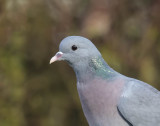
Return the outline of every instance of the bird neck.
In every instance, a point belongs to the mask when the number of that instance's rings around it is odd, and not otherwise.
[[[94,57],[89,60],[80,60],[82,61],[74,65],[74,67],[73,67],[76,74],[77,80],[78,82],[82,81],[85,82],[95,78],[96,77],[102,78],[105,79],[110,79],[116,76],[117,74],[117,72],[115,71],[110,67],[109,66],[104,60],[101,56],[97,57]]]

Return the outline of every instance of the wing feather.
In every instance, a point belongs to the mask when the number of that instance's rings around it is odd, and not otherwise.
[[[149,85],[145,83],[135,79],[132,79],[126,83],[124,87],[123,92],[120,98],[118,105],[118,109],[125,119],[129,121],[133,126],[160,126],[160,92],[156,89]]]

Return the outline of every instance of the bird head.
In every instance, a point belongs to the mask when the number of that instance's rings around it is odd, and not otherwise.
[[[64,60],[68,62],[71,66],[77,64],[87,62],[92,58],[98,57],[101,56],[100,52],[98,50],[91,41],[83,37],[79,36],[71,36],[64,38],[61,42],[59,47],[59,51],[55,54],[56,55],[52,57],[50,61],[50,64],[56,61]]]

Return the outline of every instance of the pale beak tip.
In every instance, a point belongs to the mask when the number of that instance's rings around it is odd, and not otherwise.
[[[56,61],[57,59],[55,55],[54,57],[52,57],[49,63],[50,64]]]
[[[53,58],[52,58],[49,63],[50,64],[51,64],[57,60],[53,60]]]

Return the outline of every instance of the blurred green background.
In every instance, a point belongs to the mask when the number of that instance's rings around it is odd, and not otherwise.
[[[71,35],[80,35],[89,38],[95,44],[102,54],[107,63],[117,71],[127,76],[139,79],[148,83],[149,83],[160,90],[160,13],[160,0],[87,0],[0,0],[0,126],[86,126],[88,125],[82,111],[76,88],[76,79],[73,70],[64,62],[57,62],[49,66],[49,59],[57,52],[60,41],[65,37]]]

